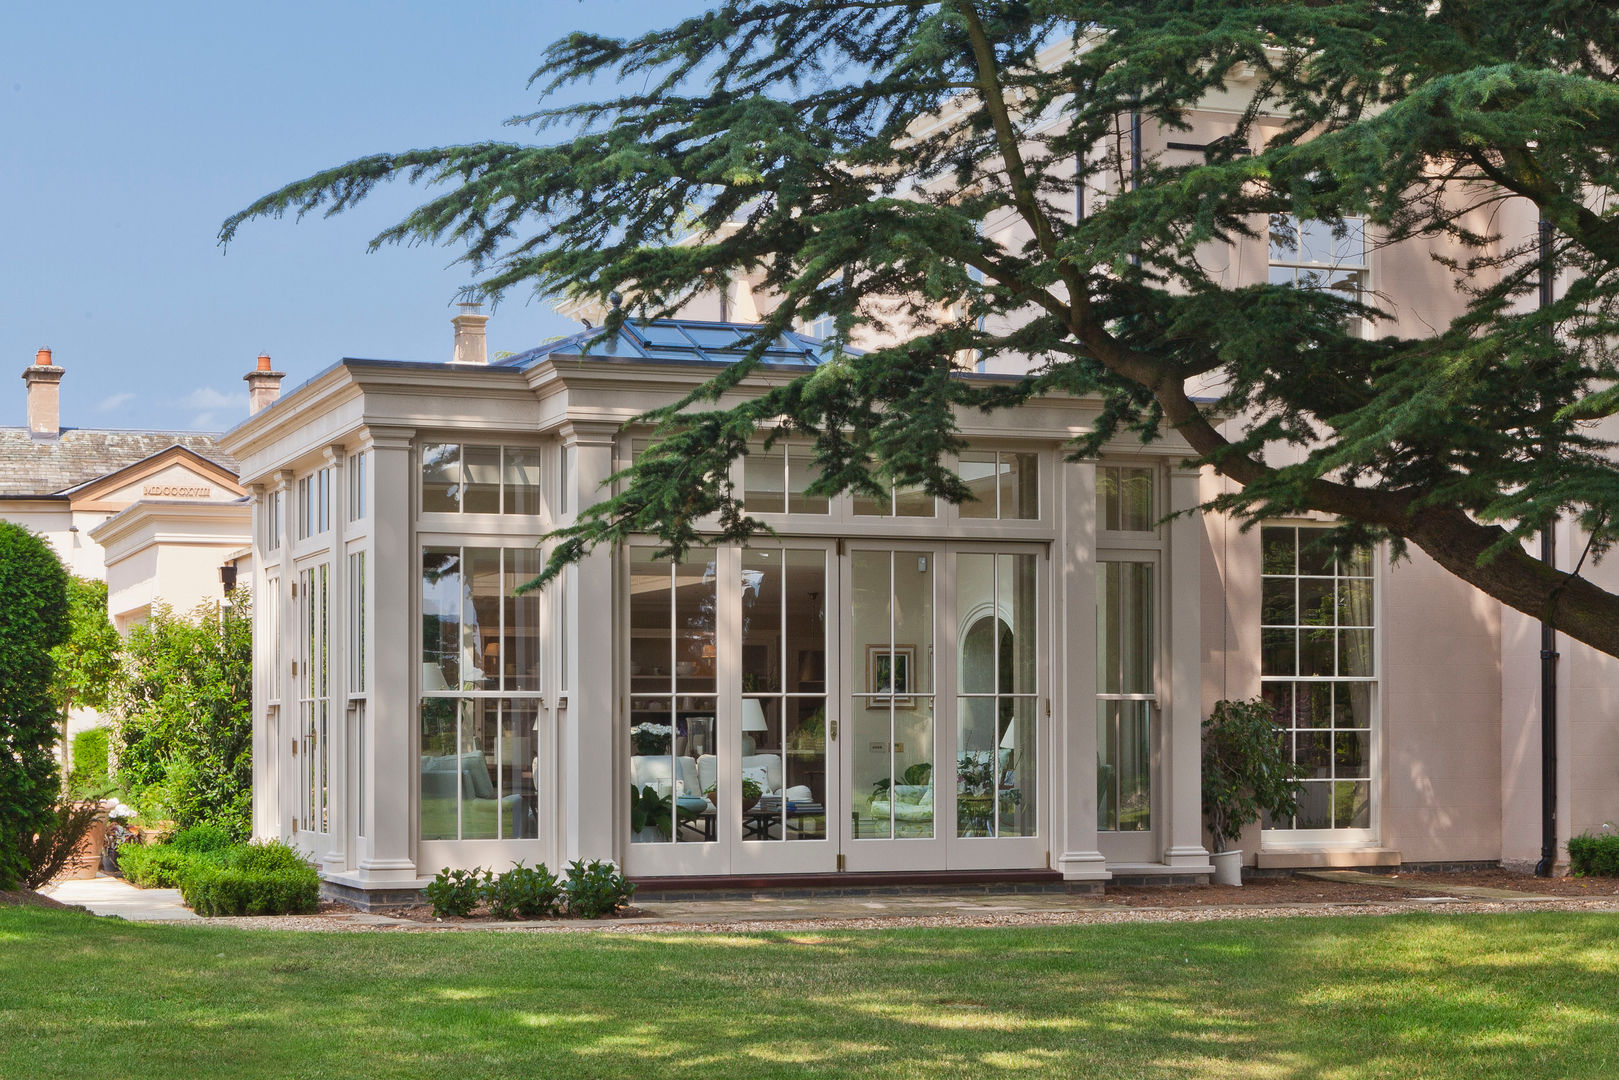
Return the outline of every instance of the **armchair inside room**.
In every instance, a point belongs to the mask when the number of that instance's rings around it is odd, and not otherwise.
[[[791,802],[809,802],[815,799],[813,790],[805,785],[795,785],[785,788],[782,756],[774,753],[744,754],[740,760],[743,779],[753,779],[761,785],[763,796],[780,796]],[[716,787],[719,773],[719,758],[715,755],[704,755],[695,761],[701,791],[707,791]]]
[[[421,760],[422,839],[491,838],[497,835],[497,818],[501,835],[508,838],[533,838],[536,834],[536,824],[522,794],[514,792],[499,798],[482,751],[470,751],[458,755],[424,756]],[[458,773],[461,810],[459,825],[457,819]]]

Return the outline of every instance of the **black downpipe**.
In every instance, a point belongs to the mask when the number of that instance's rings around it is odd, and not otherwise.
[[[1556,647],[1555,608],[1555,593],[1541,624],[1541,679],[1542,835],[1541,855],[1533,873],[1540,877],[1550,877],[1556,862],[1557,850],[1556,804],[1557,800],[1558,654]],[[1539,223],[1539,303],[1542,308],[1550,306],[1553,300],[1552,249],[1552,227],[1550,222],[1542,219]],[[1540,559],[1555,570],[1556,552],[1554,526],[1549,525],[1541,532]]]

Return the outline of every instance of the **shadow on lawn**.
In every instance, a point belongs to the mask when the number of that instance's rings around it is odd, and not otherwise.
[[[1332,1075],[1504,1076],[1610,1074],[1619,999],[1610,919],[1575,915],[1361,918],[969,931],[907,931],[740,935],[302,934],[109,924],[53,913],[0,913],[0,948],[28,962],[0,970],[0,1026],[31,1033],[24,1047],[0,1046],[0,1075],[72,1070],[82,1077],[123,1073],[178,1073],[228,1047],[233,1075],[724,1077],[1086,1075],[1313,1077]],[[87,1038],[79,997],[87,982],[118,1005],[115,1017]]]

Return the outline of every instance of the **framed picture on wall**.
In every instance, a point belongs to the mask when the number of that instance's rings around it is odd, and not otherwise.
[[[915,645],[881,645],[867,645],[866,666],[866,685],[875,696],[866,698],[867,709],[911,709],[916,704],[912,695],[916,652]]]

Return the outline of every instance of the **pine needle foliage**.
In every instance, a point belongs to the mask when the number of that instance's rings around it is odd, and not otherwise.
[[[1614,152],[1619,139],[1619,9],[1589,0],[1315,0],[1139,0],[1127,4],[1062,0],[725,0],[703,15],[626,40],[574,33],[550,46],[530,84],[548,92],[589,83],[614,89],[596,102],[544,107],[512,121],[528,138],[365,157],[267,194],[222,225],[223,243],[249,218],[347,210],[385,181],[423,182],[435,195],[373,241],[457,245],[487,297],[528,289],[542,296],[631,298],[608,322],[662,313],[744,271],[781,299],[765,318],[757,343],[802,319],[834,318],[840,338],[888,342],[863,352],[839,349],[819,370],[722,408],[718,401],[762,363],[752,354],[685,399],[647,415],[656,443],[605,499],[563,532],[546,576],[598,545],[649,532],[679,554],[709,518],[732,540],[756,531],[723,477],[752,439],[790,433],[814,443],[824,493],[914,483],[947,500],[966,496],[949,462],[961,445],[956,416],[1060,392],[1101,398],[1100,422],[1071,449],[1085,455],[1122,432],[1152,441],[1172,429],[1237,486],[1212,504],[1249,520],[1310,510],[1339,516],[1335,542],[1414,544],[1484,591],[1604,651],[1619,655],[1619,595],[1530,559],[1523,542],[1562,514],[1579,520],[1598,559],[1619,537],[1619,475],[1605,421],[1619,411],[1612,347],[1619,268]],[[1363,217],[1381,243],[1443,239],[1441,266],[1468,300],[1461,315],[1417,338],[1390,334],[1384,298],[1266,284],[1231,287],[1198,256],[1212,245],[1262,237],[1277,214],[1329,223]],[[1250,90],[1248,111],[1192,160],[1132,153],[1132,121],[1181,131],[1193,107],[1239,71]],[[1506,199],[1529,199],[1552,228],[1560,295],[1542,311],[1533,302],[1543,256],[1535,239],[1500,234],[1492,222]],[[965,356],[1026,358],[1028,375],[998,386],[959,378]],[[1266,444],[1295,444],[1291,465],[1266,460]],[[1076,184],[1108,193],[1076,213]],[[1215,387],[1216,401],[1197,400],[1188,387]]]

